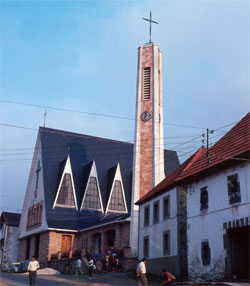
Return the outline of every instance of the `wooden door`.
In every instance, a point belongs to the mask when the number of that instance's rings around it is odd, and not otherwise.
[[[64,254],[69,253],[71,249],[72,237],[67,235],[63,235],[62,238],[61,246],[61,250],[62,254]]]

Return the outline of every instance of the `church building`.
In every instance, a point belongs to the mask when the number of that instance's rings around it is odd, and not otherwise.
[[[178,167],[179,161],[175,151],[164,150],[162,91],[162,70],[161,53],[158,46],[151,41],[138,49],[138,68],[135,129],[135,144],[43,127],[39,129],[22,212],[19,230],[19,260],[31,259],[32,254],[36,256],[40,262],[69,259],[88,253],[104,256],[106,251],[111,247],[115,249],[120,259],[138,256],[138,206],[134,204],[137,201],[174,170]],[[123,264],[124,269],[130,267]]]

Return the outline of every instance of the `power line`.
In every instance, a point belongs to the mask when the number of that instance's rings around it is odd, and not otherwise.
[[[60,111],[89,115],[96,116],[111,118],[127,120],[133,121],[137,121],[137,119],[133,118],[125,117],[114,115],[105,114],[90,112],[77,110],[64,108],[54,107],[42,105],[39,105],[27,103],[12,101],[0,99],[0,103],[1,102],[12,104],[22,105],[31,107],[35,107],[39,108],[55,110]],[[185,125],[170,123],[162,123],[160,124],[178,127],[182,127],[187,128],[204,130],[205,128],[193,126]]]

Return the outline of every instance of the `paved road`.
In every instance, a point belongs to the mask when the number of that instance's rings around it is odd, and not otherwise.
[[[89,280],[87,275],[75,277],[76,276],[64,275],[53,276],[43,275],[38,275],[37,280],[36,286],[95,286],[133,286],[137,285],[136,281],[131,279],[127,278],[126,274],[120,273],[116,273],[118,274],[113,274],[109,275],[107,274],[103,274],[95,275],[92,280]],[[24,286],[29,285],[28,280],[28,275],[26,274],[1,273],[0,274],[0,286]]]
[[[45,275],[38,275],[37,282],[36,286],[98,286],[136,286],[137,284],[136,280],[131,279],[124,273],[107,273],[103,274],[94,275],[93,279],[89,280],[87,275],[82,276],[64,275],[53,276]],[[29,275],[25,274],[0,273],[0,286],[28,286],[28,276]],[[221,285],[226,286],[249,286],[249,283],[229,282],[222,282],[217,284],[217,286]],[[149,286],[157,286],[162,284],[160,282],[156,282],[152,284],[150,282]],[[193,286],[196,284],[190,283],[183,283],[184,286]],[[181,286],[180,281],[176,286]],[[205,285],[208,286],[208,284]]]

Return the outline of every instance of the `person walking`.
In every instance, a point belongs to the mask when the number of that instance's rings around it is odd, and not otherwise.
[[[28,265],[29,277],[29,282],[31,286],[34,286],[36,282],[37,270],[39,268],[40,268],[39,262],[36,260],[34,256],[32,256],[32,258]]]
[[[81,258],[78,258],[76,262],[76,271],[75,276],[79,275],[79,272],[82,276],[83,275],[82,268],[81,270],[82,265],[82,261]]]
[[[166,269],[162,269],[162,272],[164,276],[164,280],[162,284],[163,285],[173,285],[173,284],[176,279],[176,278],[172,273],[168,272],[167,271]]]
[[[145,258],[144,257],[138,265],[137,269],[136,273],[137,271],[138,282],[138,286],[140,286],[144,285],[148,286],[148,281],[146,275],[146,267],[147,259]]]
[[[94,261],[92,257],[90,257],[88,263],[88,272],[89,278],[91,281],[92,277],[94,268]]]

